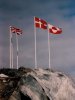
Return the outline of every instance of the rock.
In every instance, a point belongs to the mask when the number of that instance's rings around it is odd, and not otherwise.
[[[8,77],[8,76],[4,74],[0,74],[0,78],[3,77]]]
[[[5,87],[3,88],[4,90],[3,94],[4,93],[6,98],[4,100],[75,100],[75,84],[72,80],[71,78],[70,78],[66,75],[61,72],[51,71],[53,70],[47,69],[35,69],[23,68],[23,67],[21,68],[16,71],[17,73],[13,72],[11,68],[10,74],[11,73],[13,76],[13,73],[15,73],[14,76],[15,78],[13,80],[11,79],[6,86],[7,86],[7,88]],[[3,73],[3,74],[8,75],[9,79],[11,75]],[[18,79],[19,80],[15,80],[16,76]],[[5,83],[1,83],[1,85],[3,84],[7,84]],[[4,99],[0,99],[1,100],[2,100]],[[9,74],[9,71],[8,72]],[[7,98],[8,97],[10,98]]]

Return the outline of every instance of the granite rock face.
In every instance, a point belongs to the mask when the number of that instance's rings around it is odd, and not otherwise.
[[[4,72],[5,68],[4,70],[0,71],[0,74],[3,74],[7,76],[6,78],[1,80],[2,82],[0,84],[2,88],[2,85],[6,87],[3,88],[3,92],[0,88],[0,98],[1,98],[0,100],[75,100],[75,85],[71,78],[70,78],[64,74],[60,72],[53,71],[49,69],[34,69],[22,68],[17,69],[19,70],[14,70],[10,69],[6,72],[5,70]],[[0,78],[2,78],[1,76]]]

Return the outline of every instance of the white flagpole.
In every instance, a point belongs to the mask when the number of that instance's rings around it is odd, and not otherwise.
[[[36,33],[35,22],[35,16],[34,18],[34,32],[35,44],[35,68],[37,68],[37,62],[36,51]]]
[[[17,51],[17,70],[19,66],[18,65],[19,58],[18,57],[19,52],[18,45],[18,36],[16,32],[16,39]]]
[[[11,61],[12,63],[11,68],[13,68],[13,42],[11,38]]]
[[[10,27],[10,68],[13,68],[13,46],[12,39],[11,26]]]
[[[48,30],[48,46],[49,58],[49,70],[51,68],[50,61],[50,41],[49,36],[50,32],[49,34],[49,27]]]
[[[10,28],[10,69],[11,67],[11,40],[12,36],[11,31],[11,25]]]

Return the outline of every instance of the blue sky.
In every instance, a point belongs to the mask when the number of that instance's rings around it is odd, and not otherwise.
[[[61,35],[56,35],[50,34],[50,43],[51,61],[51,67],[58,70],[69,73],[74,76],[75,74],[75,1],[73,0],[12,0],[0,0],[0,66],[3,67],[9,67],[9,26],[15,26],[20,28],[23,30],[23,34],[20,36],[19,37],[19,66],[34,67],[34,26],[33,17],[36,16],[45,20],[49,23],[56,26],[61,27],[63,31]],[[46,30],[37,29],[37,58],[38,66],[41,67],[48,68],[48,50],[47,35],[48,31]],[[13,34],[14,52],[14,69],[16,65],[16,42],[15,35]]]

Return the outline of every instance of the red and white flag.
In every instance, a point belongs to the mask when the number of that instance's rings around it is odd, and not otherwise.
[[[17,33],[17,35],[21,35],[22,34],[22,30],[18,28],[14,27],[12,27],[11,25],[10,30],[12,33]]]
[[[47,29],[47,22],[45,20],[35,17],[34,16],[34,21],[35,27],[45,29]]]
[[[49,33],[56,34],[61,34],[62,33],[62,29],[54,26],[50,24],[48,24],[48,29]]]

